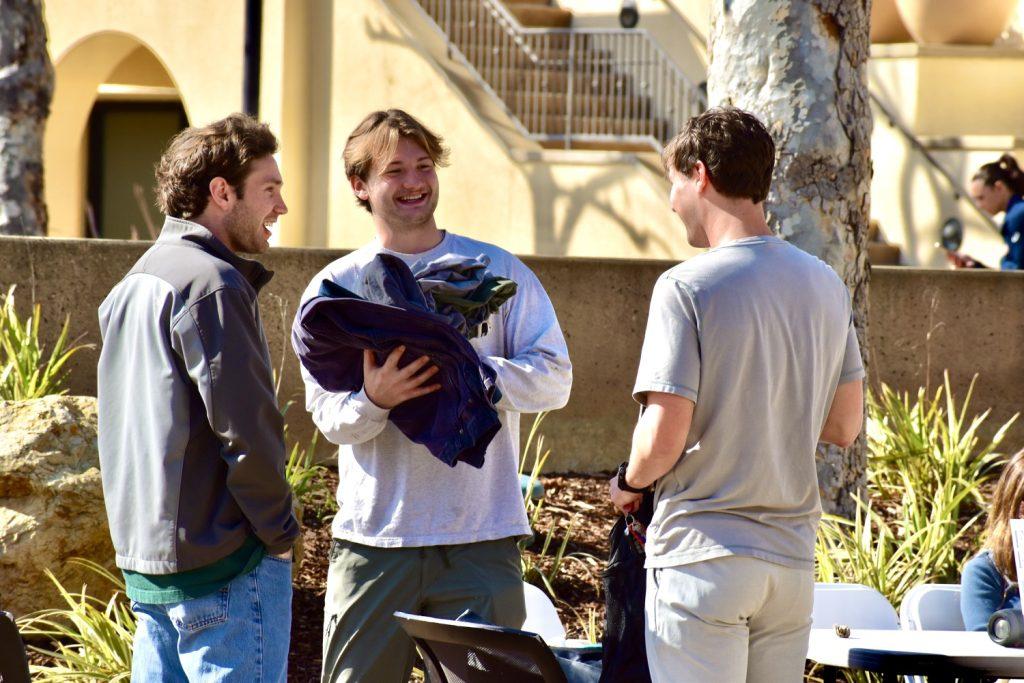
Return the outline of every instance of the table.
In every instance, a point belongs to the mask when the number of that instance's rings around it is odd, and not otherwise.
[[[851,629],[850,638],[839,638],[833,629],[811,629],[807,658],[826,667],[826,672],[834,676],[836,668],[861,669],[891,675],[925,675],[931,680],[951,680],[955,679],[980,680],[984,675],[1005,678],[1024,678],[1024,649],[1006,648],[993,643],[985,632],[941,631],[919,631]]]

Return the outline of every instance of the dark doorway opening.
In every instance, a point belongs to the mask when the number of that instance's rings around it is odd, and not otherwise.
[[[153,102],[97,101],[92,109],[88,126],[88,167],[87,198],[91,214],[87,219],[87,232],[90,236],[117,239],[152,239],[160,229],[161,218],[156,207],[154,187],[155,182],[154,169],[171,137],[188,125],[187,117],[180,101]]]

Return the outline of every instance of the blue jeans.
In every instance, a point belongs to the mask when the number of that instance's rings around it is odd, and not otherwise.
[[[131,682],[136,683],[218,682],[285,683],[290,636],[292,587],[291,582],[291,561],[266,555],[258,566],[249,573],[235,578],[227,585],[212,594],[178,603],[158,605],[133,602],[132,607],[138,620],[134,643]]]

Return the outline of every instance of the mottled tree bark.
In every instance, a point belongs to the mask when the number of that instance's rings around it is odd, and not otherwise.
[[[866,63],[870,53],[869,30],[870,0],[713,0],[708,87],[711,105],[733,105],[757,114],[769,127],[780,153],[766,207],[770,224],[779,235],[830,264],[850,288],[857,331],[866,363],[866,337],[868,316],[866,246],[869,212],[871,118],[866,79]],[[850,495],[863,490],[866,455],[864,437],[851,449],[821,448],[818,471],[823,506],[828,511],[851,516],[855,507]]]
[[[52,98],[54,75],[46,47],[46,29],[43,21],[41,0],[0,0],[0,234],[44,235],[46,231],[47,213],[43,196],[42,146],[44,129]]]

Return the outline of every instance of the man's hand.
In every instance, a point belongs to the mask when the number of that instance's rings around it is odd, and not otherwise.
[[[284,560],[289,560],[289,561],[293,560],[293,551],[291,548],[286,551],[282,553],[273,555],[273,557]]]
[[[406,349],[403,345],[391,352],[382,365],[377,366],[372,350],[364,350],[363,359],[364,393],[376,405],[385,409],[391,409],[411,399],[431,393],[441,388],[440,384],[425,385],[426,381],[438,372],[439,368],[433,365],[427,366],[430,360],[428,356],[422,356],[401,369],[397,365]]]
[[[617,474],[609,480],[609,492],[610,498],[614,506],[622,513],[631,513],[636,512],[639,508],[642,500],[643,494],[630,492],[619,489]],[[634,485],[627,481],[630,486]]]

